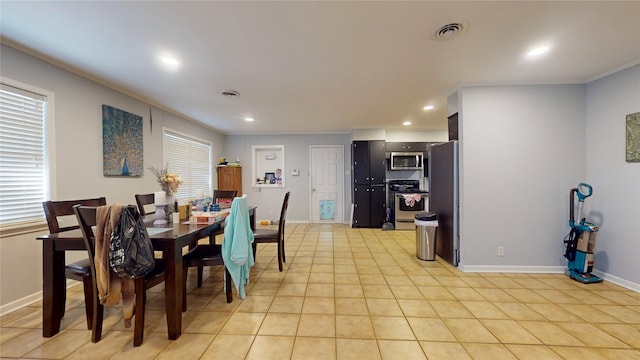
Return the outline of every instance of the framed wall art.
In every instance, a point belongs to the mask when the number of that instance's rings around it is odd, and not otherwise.
[[[142,117],[107,105],[102,105],[103,145],[103,176],[119,176],[138,177],[143,175],[143,124]]]
[[[640,162],[640,112],[626,115],[626,162]]]

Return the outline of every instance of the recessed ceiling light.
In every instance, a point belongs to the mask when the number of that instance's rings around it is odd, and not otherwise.
[[[532,57],[537,56],[545,53],[549,51],[549,46],[539,46],[541,47],[537,47],[531,50],[526,54],[530,57]]]
[[[162,57],[161,60],[162,62],[168,65],[176,66],[180,63],[174,58],[168,57],[164,56],[166,57]]]
[[[404,121],[403,124],[404,126],[408,126],[412,124],[411,121]]]
[[[249,117],[245,117],[244,120],[248,122],[253,122],[254,120],[253,118]]]
[[[432,105],[427,105],[423,107],[423,110],[431,110],[435,107]]]

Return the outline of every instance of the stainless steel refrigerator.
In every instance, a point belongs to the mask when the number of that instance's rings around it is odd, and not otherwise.
[[[459,184],[458,141],[455,140],[429,147],[429,211],[437,214],[438,226],[436,233],[436,254],[450,263],[457,266],[459,261]]]

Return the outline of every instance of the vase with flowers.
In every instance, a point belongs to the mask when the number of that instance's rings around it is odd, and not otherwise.
[[[166,212],[167,214],[167,218],[171,221],[172,213],[177,209],[174,209],[174,196],[177,191],[179,187],[183,182],[183,180],[178,174],[170,173],[168,170],[168,164],[164,168],[158,169],[154,167],[150,167],[149,169],[156,177],[157,182],[160,184],[161,188],[166,194],[167,208]]]

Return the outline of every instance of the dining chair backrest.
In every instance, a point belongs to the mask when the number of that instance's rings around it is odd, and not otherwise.
[[[93,228],[97,223],[97,206],[92,206],[74,205],[73,209],[83,235],[83,239],[88,252],[91,266],[94,267],[95,245],[95,237]]]
[[[233,200],[237,195],[237,190],[214,190],[213,203],[218,203],[220,199],[229,200]]]
[[[82,232],[84,241],[87,248],[92,266],[94,265],[95,247],[95,234],[93,229],[97,224],[97,206],[90,206],[76,205],[72,207],[75,214],[80,228]],[[129,210],[127,211],[135,212],[135,208],[133,205],[129,205],[122,208],[122,211]]]
[[[155,213],[155,210],[151,211],[147,211],[145,208],[146,205],[151,205],[155,203],[155,195],[156,194],[153,193],[149,194],[135,194],[136,203],[138,207],[138,211],[140,212],[140,215],[144,217],[146,215]]]
[[[73,225],[62,226],[61,223],[65,217],[74,217],[73,205],[93,206],[98,207],[96,206],[106,205],[106,197],[101,197],[99,198],[85,199],[58,201],[47,201],[43,202],[43,207],[49,230],[51,234],[69,230],[77,229],[80,227],[77,223]]]
[[[284,237],[284,232],[286,220],[286,215],[288,207],[288,203],[290,194],[290,192],[286,192],[284,198],[280,216],[279,223],[278,231],[279,233],[279,237]]]

